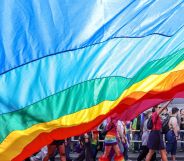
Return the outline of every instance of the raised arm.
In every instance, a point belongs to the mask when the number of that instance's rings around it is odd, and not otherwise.
[[[164,106],[165,107],[163,107],[158,110],[158,114],[161,114],[164,109],[167,108],[167,107],[172,100],[168,101]]]

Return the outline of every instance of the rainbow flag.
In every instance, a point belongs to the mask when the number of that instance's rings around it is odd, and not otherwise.
[[[128,120],[133,118],[143,111],[154,105],[173,98],[184,98],[184,92],[184,0],[161,0],[157,1],[153,0],[144,0],[140,1],[130,0],[67,0],[29,1],[21,0],[17,1],[5,0],[1,0],[0,11],[0,161],[21,161],[51,142],[55,139],[61,139],[81,134],[93,128],[112,113],[116,112],[122,114],[122,119]]]

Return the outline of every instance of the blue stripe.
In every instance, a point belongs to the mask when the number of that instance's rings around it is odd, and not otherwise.
[[[63,0],[49,0],[29,1],[21,0],[17,1],[7,0],[1,0],[0,11],[0,74],[29,62],[54,53],[67,51],[92,45],[93,44],[99,43],[115,37],[141,37],[153,34],[161,34],[167,36],[171,36],[177,32],[184,24],[184,20],[182,16],[184,13],[184,2],[181,0],[140,0],[142,1],[128,0],[123,1],[121,0],[107,0],[103,1],[87,0],[77,0],[73,1]]]
[[[154,35],[146,37],[141,39],[129,38],[112,39],[103,43],[78,50],[63,53],[44,58],[13,70],[0,76],[0,113],[4,113],[14,111],[22,108],[51,95],[77,84],[88,80],[110,76],[134,77],[139,70],[148,62],[162,58],[180,49],[184,48],[184,41],[183,37],[184,33],[184,28],[171,38]]]

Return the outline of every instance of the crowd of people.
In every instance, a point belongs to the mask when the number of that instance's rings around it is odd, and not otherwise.
[[[184,109],[179,110],[177,107],[173,107],[169,112],[166,104],[164,107],[156,106],[151,110],[149,110],[141,114],[136,118],[130,121],[125,122],[117,119],[115,114],[103,121],[102,124],[97,127],[91,131],[82,135],[78,137],[74,137],[79,141],[73,142],[71,138],[64,140],[57,140],[53,141],[50,145],[43,147],[44,148],[29,159],[33,161],[43,160],[44,161],[54,161],[56,154],[60,154],[60,160],[65,161],[65,160],[70,161],[70,160],[79,161],[93,161],[97,159],[97,153],[102,150],[103,154],[99,157],[99,161],[108,161],[113,160],[124,161],[129,161],[129,153],[130,147],[134,150],[132,151],[138,153],[137,161],[156,161],[158,153],[155,153],[158,151],[163,161],[167,161],[167,158],[170,154],[173,161],[177,160],[176,159],[177,145],[177,141],[181,139],[181,148],[180,150],[184,151]],[[79,154],[74,159],[70,157],[71,152]],[[132,143],[130,138],[134,139]]]

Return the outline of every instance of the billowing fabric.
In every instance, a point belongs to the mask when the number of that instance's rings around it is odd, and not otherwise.
[[[61,140],[70,136],[79,135],[92,129],[98,125],[103,120],[115,112],[119,114],[120,119],[129,120],[135,117],[142,112],[154,105],[173,98],[184,98],[184,18],[180,15],[184,15],[184,2],[181,0],[144,0],[140,1],[128,0],[124,1],[118,0],[87,0],[77,0],[73,1],[69,0],[27,1],[20,0],[15,2],[8,0],[2,0],[0,7],[0,117],[0,160],[7,161],[21,161],[40,149],[54,140]]]
[[[182,0],[170,0],[168,3],[163,0],[144,0],[140,2],[132,0],[126,0],[126,2],[119,0],[115,1],[109,0],[98,1],[88,0],[88,2],[79,0],[72,1],[64,0],[60,1],[58,0],[54,1],[50,0],[46,1],[42,0],[38,2],[36,1],[25,2],[24,0],[19,0],[19,2],[8,0],[2,0],[0,7],[0,14],[1,18],[0,27],[1,32],[0,36],[1,40],[0,47],[1,56],[0,63],[1,65],[0,74],[29,62],[42,58],[46,56],[55,54],[59,52],[74,50],[102,42],[117,37],[143,37],[154,34],[157,34],[169,37],[175,34],[180,29],[183,27],[183,19],[181,15],[183,15],[184,5]]]

